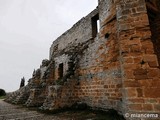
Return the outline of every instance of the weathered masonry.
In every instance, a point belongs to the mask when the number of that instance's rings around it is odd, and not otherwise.
[[[110,109],[114,109],[123,114],[128,113],[160,113],[160,56],[160,4],[159,0],[99,0],[98,7],[85,17],[80,20],[71,28],[54,41],[50,48],[50,56],[49,60],[43,60],[41,67],[35,71],[34,70],[33,77],[29,80],[29,84],[10,94],[6,100],[11,102],[25,104],[28,106],[37,106],[43,109],[52,110],[72,106],[74,103],[81,102],[85,103],[94,109],[101,109],[105,110]]]

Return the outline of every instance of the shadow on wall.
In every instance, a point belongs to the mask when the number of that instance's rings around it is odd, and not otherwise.
[[[148,15],[149,19],[150,25],[152,36],[152,40],[154,47],[154,49],[158,58],[159,66],[160,64],[160,1],[158,0],[146,0],[146,3]]]

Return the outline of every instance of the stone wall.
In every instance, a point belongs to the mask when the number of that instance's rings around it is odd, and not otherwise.
[[[160,80],[160,71],[157,56],[155,53],[153,44],[151,38],[152,34],[151,33],[146,7],[146,4],[144,0],[129,1],[124,2],[121,1],[117,7],[118,12],[117,14],[118,28],[119,34],[118,32],[118,37],[120,44],[121,65],[122,71],[122,80],[123,88],[122,92],[123,100],[123,105],[124,111],[129,112],[135,112],[154,113],[159,112],[159,105],[160,95],[158,91],[160,90],[158,86],[159,86]]]
[[[54,41],[50,48],[50,59],[57,54],[58,54],[58,57],[61,51],[68,48],[69,50],[70,48],[71,47],[78,46],[78,45],[83,43],[91,39],[92,39],[92,31],[91,18],[98,14],[98,9],[96,9],[94,10],[88,15],[80,20],[75,24],[74,23],[73,27],[64,33]]]
[[[68,62],[76,63],[73,69],[74,73],[75,80],[78,80],[79,84],[76,88],[71,90],[74,94],[73,98],[79,98],[78,100],[88,104],[91,107],[104,109],[113,108],[120,111],[121,105],[122,96],[120,90],[121,92],[121,75],[119,57],[119,52],[117,37],[116,15],[115,8],[115,3],[114,8],[110,15],[110,20],[107,21],[107,23],[103,23],[100,27],[102,27],[101,32],[94,37],[92,35],[93,30],[92,25],[92,21],[94,17],[98,14],[97,9],[92,12],[87,16],[74,25],[71,29],[66,32],[55,41],[53,43],[50,50],[50,57],[55,63],[55,80],[57,80],[59,76],[58,75],[59,64],[63,64],[63,71],[64,77],[67,73],[68,67]],[[99,9],[99,15],[100,21],[106,21],[101,16],[105,17],[106,16],[103,9]],[[111,2],[109,3],[103,4],[98,7],[105,8],[105,4],[112,4]]]
[[[159,55],[159,17],[154,17],[157,19],[153,20],[151,12],[146,5],[147,1],[143,0],[137,0],[133,1],[129,0],[99,0],[98,7],[85,17],[80,20],[71,28],[54,41],[50,49],[50,55],[49,60],[44,60],[40,68],[33,72],[33,76],[30,80],[28,86],[29,91],[28,98],[25,103],[28,106],[38,106],[44,110],[53,110],[71,106],[75,103],[82,102],[94,109],[100,109],[104,110],[113,109],[117,110],[120,114],[141,112],[148,113],[160,113],[160,97],[159,88],[160,82]],[[100,20],[100,29],[98,32],[97,20]],[[13,96],[13,98],[19,97],[19,94]],[[7,100],[12,102],[12,99]],[[147,7],[149,12],[147,14]]]

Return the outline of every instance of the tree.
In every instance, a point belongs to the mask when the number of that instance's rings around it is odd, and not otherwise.
[[[20,88],[24,86],[25,86],[25,78],[24,77],[21,79]]]
[[[1,89],[0,90],[0,96],[5,96],[6,94],[5,90]]]

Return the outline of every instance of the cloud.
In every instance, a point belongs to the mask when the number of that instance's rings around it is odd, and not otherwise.
[[[7,91],[11,91],[15,90],[19,88],[20,80],[23,76],[28,80],[31,76],[34,68],[38,68],[41,63],[42,59],[49,58],[49,50],[50,46],[55,39],[68,29],[72,27],[73,24],[93,10],[97,5],[97,0],[83,0],[79,1],[71,0],[0,0],[0,59],[0,87]]]

